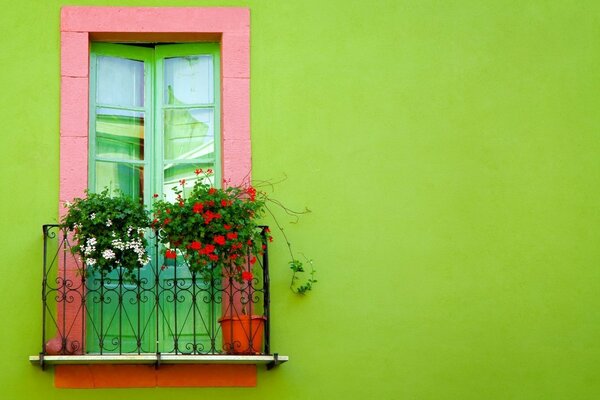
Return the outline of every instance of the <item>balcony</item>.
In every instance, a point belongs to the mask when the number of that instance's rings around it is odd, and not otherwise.
[[[268,258],[268,242],[265,235],[267,227],[261,227],[264,252],[254,265],[248,260],[243,267],[252,273],[252,279],[245,280],[223,277],[220,273],[208,279],[191,272],[182,256],[166,260],[157,239],[158,232],[149,233],[151,262],[128,275],[120,267],[107,274],[94,273],[83,265],[78,255],[72,254],[70,234],[56,225],[43,225],[44,242],[42,288],[42,327],[41,352],[29,359],[43,367],[48,364],[138,363],[159,365],[163,363],[239,363],[266,364],[268,369],[287,361],[288,357],[272,353],[270,345],[271,330]],[[251,253],[246,259],[255,258]]]

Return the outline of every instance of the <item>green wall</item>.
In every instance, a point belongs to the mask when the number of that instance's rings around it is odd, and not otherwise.
[[[340,0],[298,1],[84,1],[81,5],[206,5],[249,6],[252,14],[252,121],[254,176],[261,179],[287,177],[274,194],[293,208],[307,205],[314,211],[297,225],[286,227],[297,248],[317,261],[319,284],[308,298],[294,297],[287,289],[289,275],[281,247],[273,253],[273,349],[292,358],[290,362],[273,371],[260,371],[256,389],[55,390],[52,373],[30,365],[26,358],[40,350],[41,224],[56,221],[58,192],[59,8],[67,3],[54,0],[16,2],[5,0],[0,14],[1,66],[0,192],[4,205],[0,211],[0,267],[3,274],[0,309],[4,316],[0,336],[0,399],[133,399],[228,399],[238,395],[251,399],[600,399],[600,244],[600,39],[600,3],[593,1],[344,1]]]

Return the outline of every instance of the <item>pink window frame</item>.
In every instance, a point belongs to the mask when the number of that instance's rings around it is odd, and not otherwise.
[[[65,211],[63,204],[83,195],[88,183],[89,46],[91,41],[154,42],[218,41],[221,45],[221,120],[222,178],[237,184],[249,179],[251,168],[250,123],[250,11],[246,8],[167,7],[163,8],[135,7],[69,7],[61,9],[60,157],[60,168],[59,213],[61,217]],[[57,320],[71,327],[69,337],[80,338],[86,323],[75,307],[67,307],[64,311],[59,308]],[[66,265],[66,279],[77,280],[77,264]]]
[[[60,129],[60,203],[82,196],[87,187],[88,165],[88,138],[89,42],[95,41],[219,41],[221,45],[221,88],[222,114],[221,118],[222,178],[240,183],[251,172],[250,123],[250,15],[248,8],[167,7],[163,8],[129,7],[63,7],[61,11],[61,86]],[[60,212],[64,212],[61,203]]]

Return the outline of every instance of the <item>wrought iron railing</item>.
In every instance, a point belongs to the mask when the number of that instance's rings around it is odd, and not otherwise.
[[[193,355],[225,355],[232,354],[261,355],[270,354],[269,281],[266,228],[261,226],[264,252],[253,266],[248,259],[244,267],[253,273],[251,281],[217,276],[208,280],[190,270],[182,257],[166,261],[159,240],[151,240],[150,263],[129,275],[119,268],[108,274],[93,273],[81,261],[77,254],[71,254],[71,235],[57,225],[43,225],[44,247],[42,292],[43,320],[41,357],[49,355],[127,355],[158,354]]]

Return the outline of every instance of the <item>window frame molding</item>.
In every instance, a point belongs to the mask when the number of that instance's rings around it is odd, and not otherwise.
[[[221,45],[221,122],[222,178],[237,184],[248,178],[251,168],[250,125],[250,14],[248,8],[174,7],[159,8],[143,7],[69,7],[61,9],[61,72],[60,131],[60,172],[59,213],[64,214],[63,203],[83,195],[88,183],[88,171],[89,67],[89,47],[91,41],[133,42],[148,41],[168,42],[173,41],[219,41]]]
[[[67,6],[61,8],[60,79],[60,164],[59,214],[62,218],[65,212],[64,204],[84,195],[88,186],[89,106],[89,66],[91,42],[219,42],[221,46],[221,164],[222,178],[237,184],[250,179],[251,167],[250,118],[250,14],[249,8],[205,7],[105,7]],[[225,366],[217,380],[206,380],[194,373],[184,382],[175,382],[171,379],[161,382],[161,376],[167,372],[140,365],[131,367],[149,382],[140,386],[256,386],[256,369],[241,365]],[[87,375],[91,369],[86,366],[56,366],[55,383],[60,387],[93,387],[93,383],[103,380],[98,376],[82,381],[81,374]],[[58,321],[65,319],[73,325],[72,335],[80,335],[85,324],[73,309],[59,310]],[[128,387],[127,383],[114,381],[123,374],[115,370],[122,366],[110,367],[110,387]],[[65,279],[76,279],[77,268],[66,268]],[[190,367],[182,365],[172,367]]]

